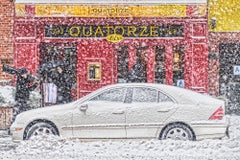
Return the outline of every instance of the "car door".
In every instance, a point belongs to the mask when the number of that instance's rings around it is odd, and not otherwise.
[[[80,104],[74,112],[73,115],[73,136],[81,138],[126,138],[126,129],[125,131],[126,123],[125,115],[126,113],[126,105],[124,102],[126,92],[126,88],[116,88],[112,89],[109,89],[99,94]]]
[[[153,88],[141,87],[133,87],[130,92],[132,92],[132,99],[127,109],[126,117],[126,121],[127,125],[126,124],[127,137],[130,138],[152,138],[156,137],[158,132],[159,128],[163,126],[165,120],[172,114],[173,114],[177,107],[173,100],[170,98],[165,94],[158,90]]]

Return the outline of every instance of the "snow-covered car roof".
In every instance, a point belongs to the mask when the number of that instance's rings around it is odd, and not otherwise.
[[[202,103],[206,104],[217,103],[223,103],[223,101],[206,94],[199,93],[195,91],[174,86],[162,84],[150,83],[117,83],[119,84],[115,84],[103,87],[106,89],[114,87],[129,87],[140,86],[151,87],[159,89],[166,94],[170,96],[176,101],[183,104]]]

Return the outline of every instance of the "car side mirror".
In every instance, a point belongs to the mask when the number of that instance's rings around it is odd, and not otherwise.
[[[80,111],[85,112],[86,112],[87,108],[88,110],[88,105],[86,104],[82,105],[81,105],[79,109]]]

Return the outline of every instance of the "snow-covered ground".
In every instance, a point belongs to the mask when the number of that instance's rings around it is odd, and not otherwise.
[[[0,106],[3,107],[10,107],[14,106],[15,102],[14,98],[15,96],[15,89],[16,91],[15,87],[11,86],[0,86]],[[40,92],[36,90],[37,91],[32,91],[30,95],[30,102],[29,102],[31,107],[33,108],[37,108],[40,107],[41,97]]]
[[[156,140],[106,140],[102,141],[98,140],[94,141],[82,141],[78,139],[62,139],[61,137],[49,136],[36,137],[33,139],[27,141],[23,141],[19,143],[13,143],[10,137],[6,137],[2,136],[0,139],[0,159],[9,159],[13,160],[17,159],[22,160],[49,160],[47,159],[56,160],[64,160],[68,159],[75,160],[143,160],[240,160],[240,116],[231,116],[230,138],[225,138],[221,140],[188,141],[180,141],[166,140],[162,141]]]

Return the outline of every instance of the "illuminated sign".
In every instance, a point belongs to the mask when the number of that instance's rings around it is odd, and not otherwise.
[[[133,5],[122,5],[116,6],[112,5],[102,6],[94,5],[90,6],[72,5],[36,5],[35,8],[35,13],[37,17],[53,17],[51,16],[58,17],[111,17],[186,17],[186,13],[187,9],[186,5],[154,5],[150,6],[138,5],[137,6]]]
[[[15,3],[15,12],[16,17],[22,17],[26,16],[30,14],[35,17],[83,17],[88,18],[93,17],[97,18],[98,17],[131,17],[129,18],[136,17],[172,17],[179,18],[183,17],[194,16],[200,17],[206,15],[207,6],[206,3],[198,3],[194,4],[190,2],[188,3],[161,3],[147,4],[148,1],[137,5],[135,4],[127,5],[122,3],[118,5],[110,3],[107,0],[105,5],[100,3],[92,5],[88,3],[80,4],[82,3],[76,3],[76,4],[68,2],[60,4],[58,4],[59,1],[54,0],[54,4],[44,3],[43,2],[39,3],[26,3],[28,4],[22,3]],[[31,10],[27,9],[31,6]],[[137,3],[140,1],[134,1]]]
[[[66,5],[65,2],[63,6],[63,4],[37,4],[32,6],[32,10],[34,9],[33,13],[35,17],[186,17],[187,11],[187,5],[183,4],[179,4],[173,5],[174,4],[166,5],[111,5],[84,5],[76,4]],[[25,7],[26,4],[16,4],[15,7],[16,17],[22,17],[27,15]]]
[[[158,37],[183,37],[184,30],[183,25],[163,25],[159,26],[155,25],[150,25],[146,26],[142,25],[136,26],[103,26],[84,26],[74,25],[70,26],[64,25],[52,25],[48,26],[45,26],[45,37],[53,37],[60,38],[64,37],[81,38],[104,38],[109,37],[109,35],[117,34],[123,37],[153,37],[151,38]]]

